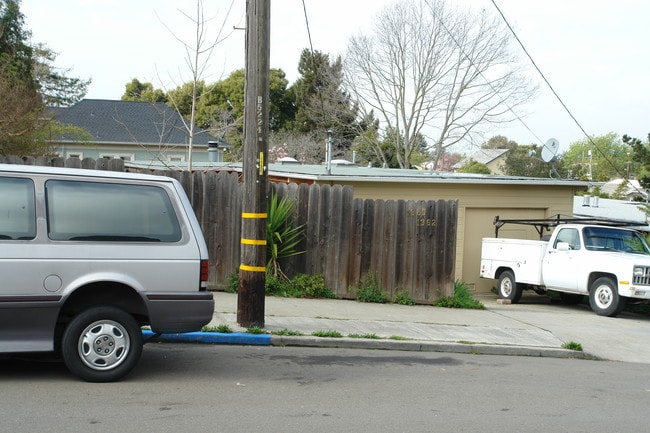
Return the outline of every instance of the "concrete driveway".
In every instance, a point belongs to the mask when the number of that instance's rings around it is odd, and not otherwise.
[[[582,345],[584,351],[601,358],[620,361],[642,363],[650,363],[650,317],[626,312],[614,318],[598,316],[586,305],[569,306],[558,303],[551,303],[546,296],[530,295],[524,296],[519,304],[511,305],[498,304],[495,299],[481,299],[491,313],[531,326],[548,331],[565,342],[573,341]]]

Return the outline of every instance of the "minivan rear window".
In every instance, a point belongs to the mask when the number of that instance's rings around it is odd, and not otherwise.
[[[64,241],[148,242],[175,242],[181,240],[181,229],[169,197],[164,189],[156,186],[112,183],[50,180],[46,182],[46,198],[48,225],[48,235],[50,239]]]
[[[0,177],[0,240],[30,240],[35,238],[36,234],[36,225],[34,184],[31,179],[4,177]]]

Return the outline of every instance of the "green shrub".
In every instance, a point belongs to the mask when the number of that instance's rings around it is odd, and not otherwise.
[[[267,273],[266,278],[266,294],[281,297],[308,298],[328,298],[333,299],[337,296],[325,284],[323,275],[318,274],[312,275],[300,274],[289,280],[282,276],[276,276]]]
[[[265,294],[282,297],[300,297],[292,282],[283,277],[279,276],[275,276],[267,272],[265,280]]]
[[[408,290],[401,290],[396,293],[394,297],[393,302],[394,303],[402,305],[407,305],[411,306],[416,304],[415,300],[410,297],[410,294]]]
[[[337,298],[330,288],[326,287],[323,275],[317,274],[313,275],[299,274],[291,280],[296,292],[300,293],[300,297],[309,298],[326,298],[333,299]]]
[[[441,297],[433,304],[438,307],[452,308],[473,309],[485,309],[485,306],[479,301],[474,299],[466,284],[458,280],[456,280],[454,287],[454,296]]]
[[[386,303],[390,300],[388,298],[381,288],[377,276],[373,274],[368,274],[354,289],[356,293],[358,302],[373,303]]]
[[[295,226],[295,211],[297,204],[296,198],[284,197],[280,200],[275,192],[273,193],[269,203],[267,217],[266,237],[267,243],[266,249],[267,257],[267,264],[266,268],[267,272],[275,277],[284,277],[280,264],[281,259],[304,253],[304,251],[300,251],[296,248],[300,243],[302,239],[304,231],[304,226]]]

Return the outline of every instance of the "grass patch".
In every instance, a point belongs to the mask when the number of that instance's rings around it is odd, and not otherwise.
[[[454,287],[454,296],[440,297],[434,304],[433,306],[449,308],[472,309],[485,309],[485,306],[478,300],[474,299],[466,284],[456,279]]]
[[[267,332],[262,328],[258,327],[254,326],[254,327],[247,328],[247,330],[246,332],[250,334],[264,334]]]
[[[222,324],[216,327],[204,326],[203,325],[202,330],[203,332],[207,332],[226,333],[232,333],[233,331],[228,325]]]
[[[331,331],[313,331],[311,335],[316,337],[335,338],[341,338],[344,336],[340,333],[341,332],[329,330]]]
[[[285,336],[301,336],[305,335],[302,332],[290,330],[285,328],[285,329],[270,332],[274,335]]]
[[[402,336],[394,335],[392,336],[390,336],[389,339],[399,341],[405,341],[412,340],[414,339]]]
[[[349,334],[348,336],[349,338],[366,339],[380,339],[382,338],[373,333],[369,333],[365,334]]]
[[[562,348],[575,351],[579,351],[582,352],[583,350],[583,348],[580,343],[572,342],[574,341],[570,341],[563,344],[562,343]]]

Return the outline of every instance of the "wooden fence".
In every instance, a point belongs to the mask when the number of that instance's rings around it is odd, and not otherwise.
[[[296,224],[304,226],[304,237],[297,249],[305,252],[282,261],[283,269],[290,277],[299,273],[323,275],[326,283],[339,297],[356,298],[353,287],[369,275],[374,274],[391,300],[398,291],[406,290],[417,303],[431,303],[441,296],[453,295],[457,221],[457,201],[432,200],[428,201],[389,201],[353,198],[353,189],[349,186],[279,184],[271,183],[269,189],[280,197],[290,197],[296,200]],[[209,286],[213,289],[224,289],[228,284],[228,278],[237,271],[240,263],[240,246],[242,190],[238,174],[221,172],[156,171],[152,173],[174,177],[180,181],[189,195],[208,244],[211,261]],[[40,160],[16,158],[12,160],[5,158],[3,162],[102,169],[123,171],[123,165],[115,160],[69,159]]]

